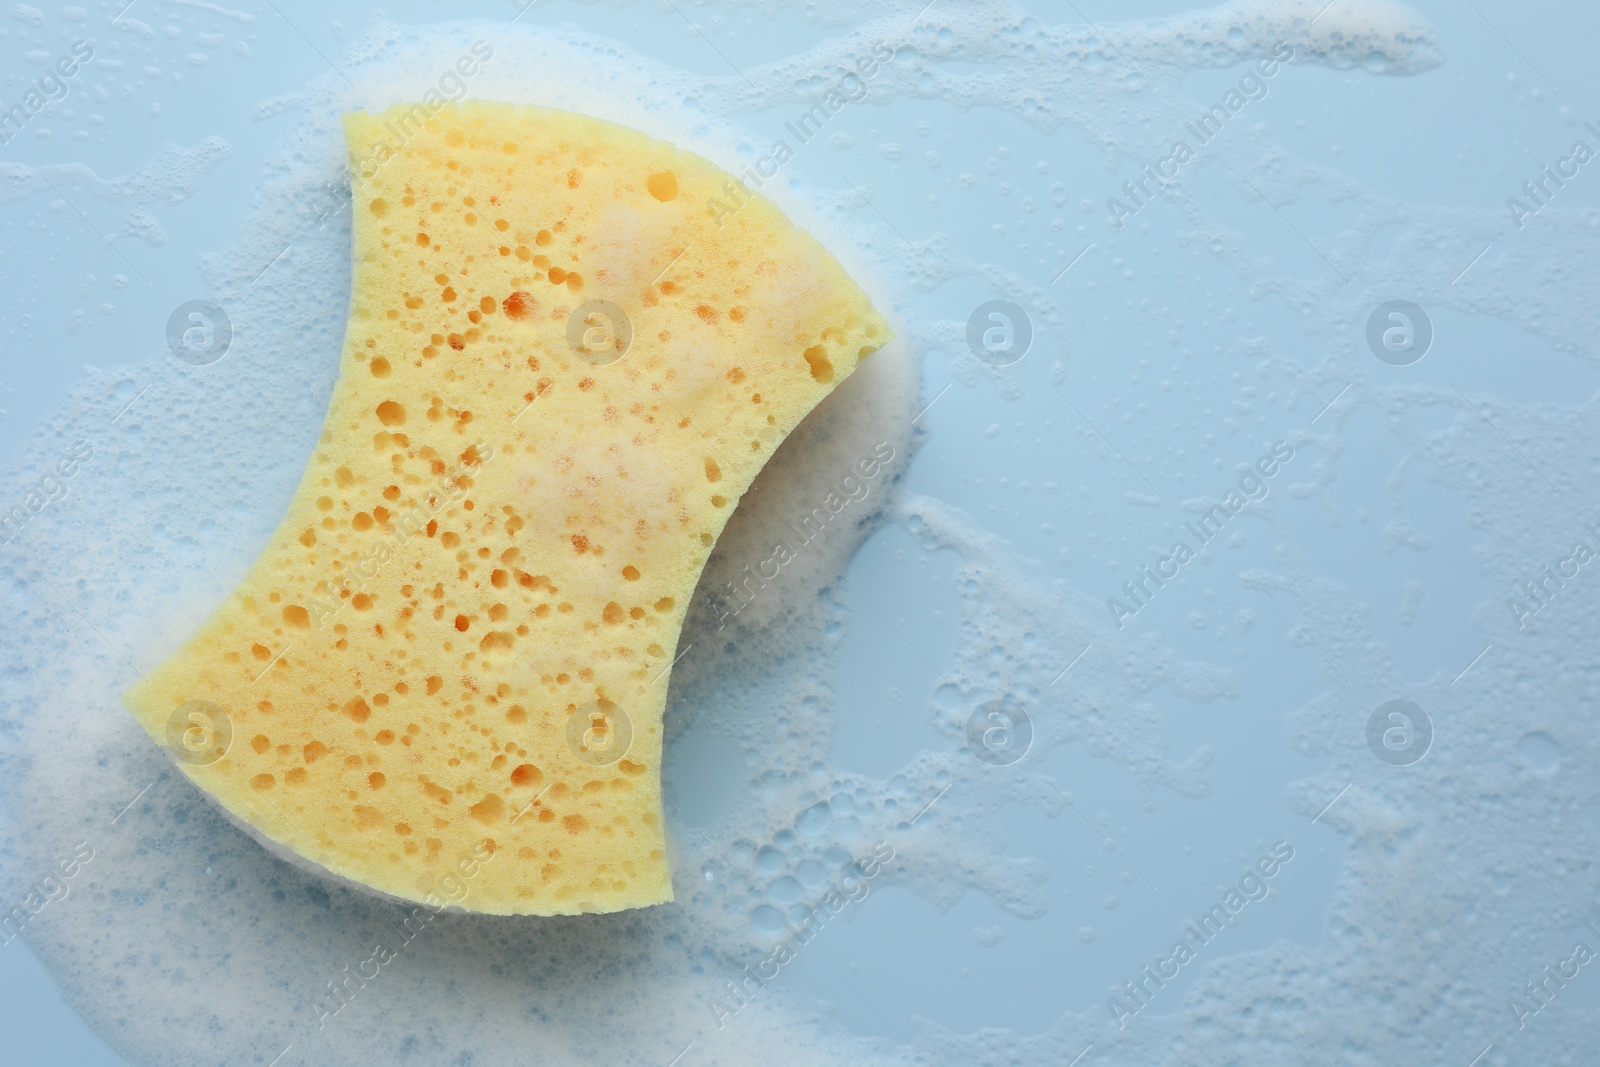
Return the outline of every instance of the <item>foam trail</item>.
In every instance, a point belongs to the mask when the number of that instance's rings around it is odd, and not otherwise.
[[[116,702],[125,682],[188,634],[253,561],[298,478],[326,407],[348,300],[348,213],[337,211],[344,155],[336,113],[419,97],[473,40],[492,32],[496,51],[469,94],[575,108],[676,141],[735,171],[765,147],[737,124],[742,114],[813,101],[812,78],[827,79],[880,39],[902,50],[871,84],[874,103],[938,95],[957,107],[995,106],[1044,131],[1072,129],[1118,158],[1151,159],[1197,104],[1181,91],[1184,73],[1239,64],[1289,40],[1300,61],[1407,76],[1443,62],[1437,35],[1408,10],[1376,0],[1342,0],[1313,22],[1318,3],[1243,2],[1153,22],[1050,26],[1006,3],[903,5],[862,23],[858,3],[819,0],[817,18],[856,25],[852,34],[737,79],[690,76],[578,31],[468,23],[413,29],[379,21],[340,60],[341,72],[261,106],[300,111],[228,245],[201,266],[239,332],[234,351],[211,368],[181,366],[159,351],[129,352],[115,370],[90,370],[0,478],[4,501],[24,500],[46,469],[83,442],[93,453],[5,547],[4,822],[0,891],[72,1001],[130,1058],[152,1063],[502,1062],[509,1052],[551,1065],[616,1060],[748,1065],[781,1046],[790,1064],[909,1062],[910,1052],[826,1022],[792,976],[728,989],[790,932],[772,919],[771,884],[811,862],[841,880],[882,841],[895,853],[871,883],[905,887],[944,907],[974,888],[1020,917],[1048,910],[1039,861],[1000,853],[996,813],[1011,802],[1058,814],[1062,803],[1041,775],[977,776],[960,719],[977,698],[1006,694],[1031,712],[1042,750],[1080,743],[1120,764],[1147,800],[1161,786],[1191,798],[1209,789],[1209,750],[1179,751],[1148,694],[1163,685],[1193,704],[1230,698],[1237,682],[1225,666],[1182,660],[1152,634],[1113,627],[1090,590],[1051,579],[967,516],[902,488],[915,443],[915,362],[929,350],[958,348],[959,332],[919,311],[918,295],[967,276],[1036,310],[1065,379],[1072,349],[1047,295],[925,233],[894,239],[847,194],[785,180],[768,191],[860,275],[872,277],[910,342],[877,355],[779,451],[709,565],[685,639],[701,645],[677,667],[667,736],[708,724],[738,745],[743,768],[733,804],[706,826],[669,811],[677,855],[678,904],[629,915],[540,920],[414,915],[282,864],[221,818],[168,764]],[[1314,1044],[1340,1049],[1352,1016],[1384,1058],[1423,1062],[1498,1030],[1432,1010],[1444,998],[1484,1019],[1505,1013],[1494,989],[1469,977],[1510,958],[1550,915],[1581,910],[1580,885],[1555,859],[1600,846],[1589,829],[1529,817],[1564,803],[1600,801],[1600,772],[1565,767],[1561,787],[1515,780],[1512,764],[1467,783],[1448,738],[1421,775],[1383,776],[1347,726],[1353,711],[1404,682],[1372,651],[1357,694],[1333,685],[1289,716],[1293,743],[1331,768],[1290,788],[1290,803],[1309,817],[1346,780],[1352,788],[1325,820],[1349,840],[1351,868],[1337,886],[1326,942],[1220,957],[1175,1012],[1111,1033],[1100,1005],[1068,1005],[1045,1034],[959,1034],[922,1020],[907,1035],[934,1063],[1067,1063],[1092,1041],[1105,1063],[1291,1062],[1294,1034],[1261,1033],[1248,981],[1266,976]],[[1365,278],[1373,290],[1403,280],[1420,301],[1503,315],[1554,345],[1598,361],[1579,279],[1592,277],[1596,253],[1575,227],[1547,227],[1455,286],[1453,265],[1424,262],[1424,249],[1466,250],[1505,221],[1499,213],[1401,204],[1242,129],[1208,161],[1237,177],[1269,151],[1278,165],[1256,184],[1277,205],[1316,189],[1355,205],[1356,223],[1327,254],[1334,269],[1306,279],[1259,260],[1178,183],[1167,191],[1211,254],[1259,289],[1307,310],[1308,329],[1340,337],[1370,300],[1334,277],[1392,220],[1409,232]],[[958,699],[927,710],[948,741],[882,781],[829,766],[839,651],[825,633],[851,616],[834,580],[863,537],[885,521],[960,555],[962,630],[947,673]],[[1528,499],[1530,475],[1456,398],[1374,383],[1349,344],[1309,367],[1263,352],[1261,359],[1305,388],[1353,382],[1349,399],[1303,437],[1334,458],[1303,492],[1324,491],[1356,406],[1382,407],[1432,477],[1464,493],[1481,528],[1483,570],[1503,582],[1520,572],[1519,546],[1563,513]],[[1484,693],[1456,699],[1459,736],[1501,736],[1540,725],[1535,708],[1573,706],[1592,697],[1593,652],[1553,626],[1542,649],[1580,667],[1559,673],[1518,643],[1496,603],[1480,615],[1511,661]],[[1563,884],[1538,908],[1493,900],[1469,879],[1433,901],[1433,922],[1476,936],[1425,939],[1409,902],[1427,871],[1459,865],[1483,843],[1473,806],[1436,802],[1456,787],[1495,814],[1514,808],[1528,854]],[[856,460],[887,442],[895,453],[859,505],[721,631],[715,598],[792,517],[811,513]],[[1313,568],[1269,515],[1283,549],[1277,568],[1245,577],[1292,600],[1312,640],[1341,652],[1375,644],[1362,604]],[[161,153],[128,179],[48,171],[101,197],[151,212],[192,190],[226,145]],[[1592,488],[1593,405],[1517,407],[1518,423],[1551,444],[1537,458],[1559,486]],[[33,886],[82,841],[94,850],[62,899],[33,910]],[[946,787],[969,796],[962,825],[910,818]],[[1542,1050],[1577,1047],[1587,1015],[1541,1022]],[[6,201],[46,194],[40,170],[5,164]],[[1071,696],[1049,680],[1086,643],[1108,657],[1079,663]],[[1440,433],[1413,417],[1422,404],[1450,403],[1462,416]],[[1562,284],[1523,267],[1553,255],[1575,265]],[[1578,751],[1579,728],[1542,724]],[[380,942],[395,955],[374,972],[367,963]],[[1397,971],[1420,976],[1385,1000]]]

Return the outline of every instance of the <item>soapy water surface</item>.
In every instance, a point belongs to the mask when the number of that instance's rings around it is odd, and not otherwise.
[[[1411,84],[1450,70],[1448,41],[1421,14],[1381,1],[1242,3],[1124,23],[1000,4],[775,3],[648,11],[666,26],[697,20],[698,66],[653,60],[615,36],[538,17],[411,25],[378,18],[330,44],[333,70],[259,102],[255,117],[282,132],[255,187],[234,193],[175,340],[126,337],[66,385],[5,464],[5,586],[3,939],[24,938],[79,1013],[135,1063],[1193,1064],[1582,1062],[1596,1032],[1596,850],[1594,532],[1594,212],[1579,182],[1600,137],[1526,66],[1513,90],[1551,129],[1501,192],[1437,208],[1394,193],[1372,164],[1298,136],[1296,81],[1374,93],[1398,109]],[[120,690],[175,647],[233,586],[277,522],[318,431],[339,354],[348,288],[348,190],[338,112],[414,99],[429,91],[581,109],[696,150],[735,173],[778,171],[762,187],[863,283],[900,332],[789,439],[741,506],[708,567],[671,682],[666,780],[677,902],[635,913],[563,919],[414,914],[280,861],[219,815],[119,706]],[[253,32],[277,14],[173,2],[147,11],[15,8],[9,40],[40,74],[82,38],[95,42],[67,103],[27,116],[28,163],[2,152],[4,211],[55,234],[110,224],[112,239],[39,267],[48,284],[82,288],[60,331],[81,330],[107,285],[117,288],[237,147],[206,133],[141,147],[136,165],[103,174],[73,160],[68,135],[131,83],[127,70],[265,52]],[[748,601],[729,590],[865,456],[895,457]],[[890,935],[921,936],[980,901],[950,994]],[[729,22],[791,19],[795,44],[769,61],[741,60]],[[445,77],[478,41],[493,49],[473,73]],[[13,333],[33,326],[21,295],[4,310]]]

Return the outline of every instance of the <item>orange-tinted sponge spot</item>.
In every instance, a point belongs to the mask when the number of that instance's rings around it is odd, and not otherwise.
[[[215,763],[184,763],[180,770],[269,846],[391,898],[511,915],[609,912],[672,900],[660,774],[668,678],[707,553],[774,450],[890,330],[834,258],[757,191],[720,219],[704,208],[737,180],[703,159],[644,134],[568,111],[478,102],[428,106],[429,122],[414,129],[411,108],[344,116],[350,159],[368,159],[403,126],[414,132],[374,173],[352,170],[350,309],[338,379],[297,491],[256,564],[184,647],[133,685],[124,700],[159,744],[184,703],[209,701],[231,719],[233,746]],[[466,894],[440,885],[454,871]]]
[[[656,200],[664,202],[675,200],[678,195],[678,182],[675,174],[669,170],[652,174],[647,181],[647,187],[650,193]]]

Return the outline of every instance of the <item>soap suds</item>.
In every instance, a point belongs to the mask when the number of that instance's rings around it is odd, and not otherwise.
[[[544,1064],[620,1059],[747,1065],[782,1047],[790,1064],[911,1062],[907,1049],[823,1022],[800,983],[775,980],[723,1027],[710,1007],[740,973],[769,955],[787,909],[812,908],[883,840],[895,853],[871,885],[904,887],[943,907],[978,889],[1021,920],[1049,908],[1041,863],[1000,849],[993,820],[1007,803],[1059,814],[1064,800],[1034,774],[979,775],[965,726],[974,705],[1005,697],[1029,716],[1038,753],[1075,742],[1121,766],[1147,802],[1161,786],[1191,798],[1211,789],[1209,748],[1179,749],[1149,694],[1162,686],[1197,705],[1232,697],[1239,684],[1227,666],[1182,658],[1152,633],[1111,627],[1095,580],[1041,570],[956,508],[904,492],[905,467],[938,407],[914,428],[916,361],[929,350],[960,353],[963,324],[919,316],[913,295],[968,277],[1037,314],[1036,354],[1070,371],[1071,349],[1050,297],[927,233],[902,238],[860,205],[862,194],[777,182],[766,192],[864,279],[907,341],[877,353],[781,449],[730,527],[697,593],[667,717],[667,745],[689,725],[714,727],[744,758],[735,800],[702,826],[670,808],[678,903],[632,914],[539,921],[442,914],[413,929],[400,909],[284,865],[218,816],[117,703],[122,687],[198,624],[254,560],[291,494],[327,408],[348,302],[348,214],[312,208],[342,186],[338,111],[417,98],[483,30],[479,24],[411,29],[380,22],[339,59],[357,89],[332,76],[262,106],[262,116],[294,106],[302,116],[249,201],[230,247],[202,261],[207,288],[234,320],[233,349],[210,367],[181,366],[163,351],[129,352],[119,370],[91,370],[0,477],[1,499],[18,499],[81,440],[95,455],[8,546],[3,601],[11,651],[0,714],[5,740],[3,900],[20,900],[80,841],[94,848],[65,898],[38,913],[26,934],[76,1006],[128,1056],[155,1063],[281,1062],[500,1062],[507,1039]],[[1495,645],[1472,690],[1400,678],[1358,599],[1316,570],[1275,517],[1279,562],[1240,578],[1293,608],[1299,632],[1328,655],[1321,693],[1287,716],[1290,743],[1329,768],[1289,788],[1289,805],[1309,819],[1348,786],[1322,820],[1350,845],[1322,942],[1213,957],[1177,1011],[1111,1031],[1102,1004],[1068,1004],[1046,1032],[961,1034],[921,1020],[906,1035],[935,1063],[1068,1063],[1092,1042],[1103,1063],[1299,1062],[1303,1038],[1350,1061],[1463,1062],[1514,1032],[1503,974],[1533,973],[1589,906],[1576,857],[1595,851],[1593,823],[1563,817],[1600,799],[1592,760],[1560,760],[1560,790],[1480,754],[1540,729],[1566,754],[1591,751],[1584,723],[1548,721],[1539,709],[1585,706],[1596,698],[1588,600],[1553,600],[1529,638],[1494,596],[1473,620]],[[577,31],[496,27],[496,57],[471,84],[472,96],[566,106],[651,132],[735,170],[767,147],[735,125],[745,113],[812,102],[810,78],[835,76],[881,39],[902,51],[871,83],[873,100],[941,97],[957,108],[996,107],[1044,132],[1072,131],[1120,162],[1157,159],[1196,104],[1180,87],[1186,72],[1232,66],[1288,41],[1300,62],[1403,76],[1442,62],[1436,34],[1408,11],[1374,0],[1333,4],[1243,2],[1154,22],[1052,28],[1005,5],[937,5],[912,27],[916,4],[861,25],[857,3],[823,0],[813,17],[854,31],[740,79],[677,73]],[[1589,300],[1536,266],[1594,260],[1580,227],[1538,229],[1455,284],[1451,275],[1505,225],[1504,212],[1402,205],[1242,128],[1214,162],[1279,206],[1313,191],[1355,206],[1355,221],[1309,279],[1260,258],[1178,184],[1168,190],[1200,246],[1257,287],[1306,312],[1316,333],[1353,337],[1369,300],[1342,290],[1337,271],[1398,218],[1409,233],[1363,275],[1371,289],[1502,317],[1595,364]],[[1323,453],[1300,500],[1327,490],[1357,408],[1381,409],[1426,476],[1467,499],[1482,571],[1497,590],[1525,577],[1528,544],[1594,516],[1577,503],[1592,486],[1593,405],[1493,404],[1531,442],[1553,491],[1452,391],[1382,385],[1349,345],[1311,367],[1261,351],[1307,419],[1347,382],[1351,391],[1296,445]],[[834,579],[860,540],[882,521],[957,555],[961,635],[928,721],[949,740],[882,781],[830,767],[837,650],[825,634],[850,613]],[[154,206],[189,192],[223,144],[162,154],[125,180],[6,164],[4,197],[48,196],[45,175],[129,206],[124,231],[159,240]],[[1400,773],[1373,760],[1359,727],[1372,707],[1396,695],[1455,711],[1426,759]],[[829,521],[732,619],[712,612],[728,583],[773,557],[769,542],[823,502]],[[1585,1041],[1591,1012],[1538,1017],[1518,1052],[1548,1063]],[[1469,877],[1442,888],[1437,871],[1474,869],[1520,892],[1496,897]],[[964,790],[963,819],[917,818],[946,789]],[[1261,1011],[1254,983],[1293,1009],[1301,1037]],[[1015,372],[973,364],[956,375],[1014,391]],[[1425,429],[1415,409],[1441,405],[1454,416],[1444,431]],[[1087,644],[1069,693],[1049,682]],[[858,465],[886,443],[894,452],[869,479]],[[1440,266],[1418,267],[1423,247],[1445,249]],[[1521,858],[1493,833],[1516,825]],[[606,94],[582,90],[604,67]],[[375,943],[395,956],[371,972]],[[1265,609],[1248,624],[1284,629]]]

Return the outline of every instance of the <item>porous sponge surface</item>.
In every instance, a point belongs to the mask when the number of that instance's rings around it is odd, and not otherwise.
[[[224,755],[179,764],[198,785],[262,836],[339,876],[403,899],[425,901],[466,857],[482,857],[461,907],[494,914],[607,912],[672,900],[660,808],[661,718],[683,618],[700,572],[732,509],[784,435],[891,332],[860,288],[813,238],[758,194],[729,199],[729,175],[704,159],[627,128],[566,111],[475,101],[344,117],[352,170],[353,290],[340,372],[322,432],[282,523],[239,587],[183,647],[129,690],[123,699],[157,741],[167,745],[174,715],[198,701],[225,714],[232,736]]]

